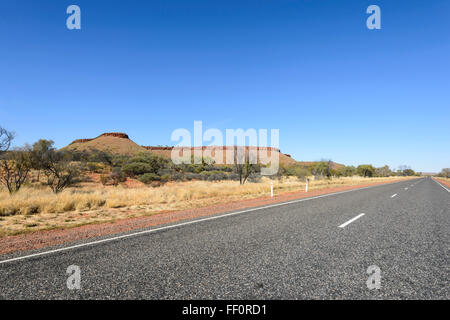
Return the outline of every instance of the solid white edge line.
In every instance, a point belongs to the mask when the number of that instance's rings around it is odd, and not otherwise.
[[[154,233],[158,231],[171,229],[200,222],[212,220],[244,213],[254,211],[266,209],[284,205],[306,201],[340,194],[361,190],[404,182],[406,181],[397,181],[399,182],[394,182],[348,190],[332,193],[321,195],[313,197],[294,200],[270,205],[262,207],[253,208],[236,212],[227,213],[219,215],[172,225],[157,228],[123,235],[95,241],[80,244],[47,251],[41,252],[0,261],[0,265],[5,263],[17,261],[39,256],[55,253],[66,251],[73,249],[89,246],[121,239],[128,238],[144,234]]]
[[[450,190],[442,184],[434,179],[432,177],[432,180],[438,184],[448,192],[450,192]]]
[[[365,215],[365,213],[362,213],[344,223],[338,226],[339,228],[343,228],[349,224],[353,222],[361,217]]]
[[[398,193],[394,194],[390,197],[393,198],[398,195],[396,194]]]

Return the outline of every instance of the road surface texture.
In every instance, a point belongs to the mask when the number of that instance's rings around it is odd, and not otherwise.
[[[0,256],[0,298],[7,299],[449,299],[450,192],[429,177],[325,196],[318,198],[269,207],[197,222],[57,252],[31,256],[16,260]],[[80,267],[81,289],[68,290],[66,269],[72,264]],[[369,289],[366,283],[369,277],[367,270],[372,265],[381,269],[381,289]]]

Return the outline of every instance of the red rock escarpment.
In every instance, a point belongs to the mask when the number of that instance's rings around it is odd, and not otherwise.
[[[100,137],[109,136],[126,139],[129,139],[129,137],[127,134],[118,132],[112,132],[110,133],[104,133],[97,137],[98,138]],[[79,143],[83,143],[91,141],[97,138],[91,138],[92,139],[79,139],[75,140],[70,144]]]

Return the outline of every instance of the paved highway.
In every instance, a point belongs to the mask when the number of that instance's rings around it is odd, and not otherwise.
[[[413,180],[378,186],[244,212],[196,222],[98,243],[89,244],[58,252],[39,251],[43,255],[35,255],[16,260],[0,256],[0,298],[9,299],[252,299],[449,299],[450,192],[429,177]],[[67,267],[77,265],[80,271],[80,289],[67,289]],[[370,266],[380,271],[380,278],[366,273]],[[75,273],[69,282],[76,288]],[[379,289],[372,289],[375,283],[381,284]]]

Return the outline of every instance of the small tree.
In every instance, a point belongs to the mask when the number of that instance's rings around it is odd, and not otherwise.
[[[356,171],[356,168],[353,166],[340,166],[334,170],[336,176],[339,177],[343,176],[345,177],[349,177],[355,175]]]
[[[42,169],[45,168],[45,161],[46,163],[48,157],[48,153],[55,150],[53,146],[54,142],[51,140],[40,139],[40,140],[33,144],[31,152],[31,158],[32,168],[36,170],[37,170],[38,175],[36,180],[40,181],[40,174]]]
[[[388,177],[393,175],[393,173],[390,169],[389,166],[385,165],[385,166],[378,168],[376,168],[376,175],[380,177]]]
[[[331,173],[330,170],[330,164],[329,162],[321,161],[311,165],[309,169],[310,169],[311,173],[316,177],[322,177],[326,176],[329,177]]]
[[[54,193],[59,193],[64,189],[76,183],[80,173],[79,167],[76,165],[71,163],[71,158],[69,153],[59,151],[51,150],[48,154],[43,171],[47,178],[47,185],[51,188]]]
[[[449,178],[450,178],[450,168],[444,168],[439,174],[440,177]]]
[[[415,175],[415,174],[414,170],[413,170],[409,168],[404,170],[403,171],[403,175],[406,176],[411,176]]]
[[[0,160],[0,179],[2,183],[6,186],[10,194],[17,192],[26,181],[32,166],[30,154],[30,150],[26,148],[12,150],[4,154]]]
[[[371,177],[375,176],[376,170],[372,165],[359,165],[356,170],[357,174],[363,177]]]
[[[0,128],[0,155],[5,152],[8,151],[11,145],[11,143],[14,138],[14,133],[10,132],[5,129],[1,127]]]
[[[242,186],[246,182],[250,175],[258,173],[260,171],[260,167],[257,162],[252,153],[244,147],[240,147],[234,146],[234,158],[235,172],[238,174],[240,183]]]
[[[296,169],[295,176],[300,180],[305,180],[307,176],[311,175],[310,174],[310,173],[307,169],[303,167],[300,167]]]

